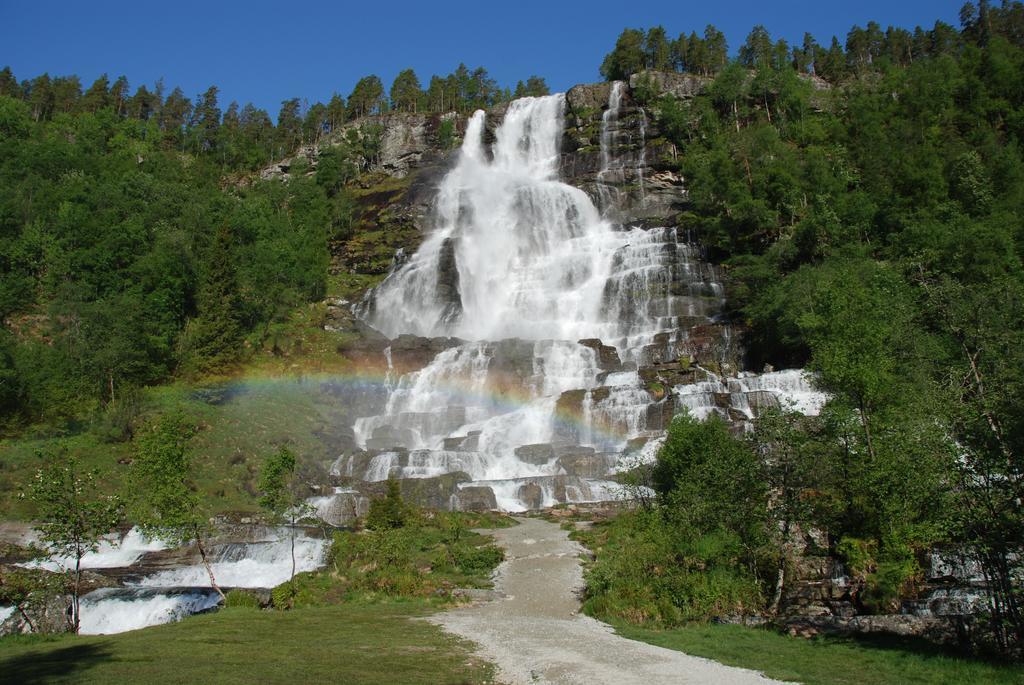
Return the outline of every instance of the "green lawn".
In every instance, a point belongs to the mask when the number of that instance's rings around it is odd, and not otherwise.
[[[897,640],[879,641],[858,641],[833,638],[804,639],[790,637],[767,630],[728,625],[694,625],[668,630],[657,630],[617,624],[617,631],[623,636],[718,661],[725,664],[758,670],[775,679],[822,685],[959,684],[1024,684],[1024,667],[1000,666],[976,660],[951,656],[921,643],[912,645]]]
[[[36,683],[246,683],[328,683],[391,684],[491,683],[491,667],[473,656],[469,645],[416,618],[430,610],[425,602],[398,602],[387,604],[353,604],[282,612],[232,608],[170,624],[112,636],[29,636],[0,639],[0,682],[25,685]]]

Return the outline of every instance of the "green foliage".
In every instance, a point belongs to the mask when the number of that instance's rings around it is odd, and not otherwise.
[[[415,514],[409,506],[403,501],[399,481],[390,478],[387,482],[387,489],[384,496],[375,498],[371,501],[365,522],[368,528],[375,530],[384,530],[401,528],[406,525]]]
[[[759,585],[744,561],[745,554],[739,537],[724,530],[696,535],[682,531],[664,512],[639,510],[623,514],[583,535],[583,542],[596,552],[596,558],[586,571],[586,592],[584,608],[589,613],[605,620],[622,620],[630,623],[668,626],[759,610],[764,602]]]
[[[295,575],[294,584],[286,583],[274,590],[282,595],[280,605],[296,608],[325,605],[343,601],[377,601],[392,598],[428,597],[450,599],[452,589],[460,587],[484,587],[489,584],[491,572],[504,558],[502,550],[492,544],[489,539],[471,531],[470,527],[494,527],[514,525],[508,517],[462,513],[424,513],[400,528],[367,529],[360,532],[338,531],[334,534],[325,570]]]
[[[113,530],[123,518],[124,508],[118,497],[102,494],[97,482],[98,471],[82,471],[76,459],[66,454],[49,455],[47,464],[38,470],[28,489],[28,495],[36,506],[37,524],[40,540],[45,546],[48,553],[70,560],[67,571],[72,574],[71,588],[73,603],[71,622],[72,630],[77,633],[80,625],[79,595],[81,574],[81,561],[84,555],[97,549],[102,538]]]
[[[586,608],[595,615],[641,624],[672,625],[759,610],[765,605],[760,570],[770,558],[767,548],[768,498],[757,457],[747,445],[733,437],[725,423],[716,417],[702,423],[684,414],[674,419],[650,478],[658,497],[655,505],[621,514],[585,540],[597,555],[586,574],[587,592]]]
[[[295,506],[295,498],[291,493],[291,486],[296,467],[296,460],[294,455],[287,447],[281,447],[277,452],[267,457],[264,461],[260,476],[258,488],[260,492],[259,503],[260,507],[272,514],[276,518],[280,518],[291,508]]]
[[[680,533],[696,539],[723,531],[738,538],[743,546],[751,550],[759,546],[764,535],[767,495],[765,485],[760,477],[760,467],[757,456],[742,442],[733,437],[724,421],[714,415],[703,423],[683,413],[673,419],[652,474],[652,482],[665,512]]]
[[[445,150],[453,149],[455,142],[455,123],[453,119],[446,119],[440,122],[438,129],[438,143],[441,148]]]
[[[179,543],[193,542],[198,534],[207,527],[207,519],[194,486],[195,475],[193,458],[188,445],[194,431],[180,414],[164,414],[146,427],[136,440],[136,456],[133,462],[133,489],[136,494],[134,512],[137,522],[146,534]]]
[[[44,607],[51,598],[69,591],[75,591],[74,585],[68,583],[66,576],[38,569],[30,569],[7,566],[0,574],[0,604],[15,607],[31,632],[36,632],[37,628],[32,621],[32,615]]]
[[[245,590],[239,589],[233,589],[226,593],[224,604],[225,608],[237,608],[256,609],[260,608],[260,602],[258,597],[254,594]]]

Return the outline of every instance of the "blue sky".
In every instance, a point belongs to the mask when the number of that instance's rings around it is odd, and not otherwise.
[[[633,0],[576,2],[523,0],[508,2],[445,0],[403,3],[394,1],[322,2],[253,1],[244,3],[183,0],[161,3],[68,0],[64,2],[0,0],[0,65],[9,65],[20,80],[42,74],[78,74],[86,86],[102,73],[127,76],[133,89],[163,76],[169,88],[179,84],[190,97],[213,85],[220,87],[222,107],[232,100],[251,101],[275,115],[282,100],[292,97],[326,101],[335,90],[346,96],[360,76],[376,72],[388,86],[399,69],[413,67],[425,85],[432,73],[447,74],[463,61],[470,67],[483,66],[504,86],[535,73],[545,77],[553,90],[563,90],[576,83],[599,80],[598,66],[623,28],[662,24],[672,36],[714,24],[724,31],[733,52],[755,24],[764,24],[774,36],[797,42],[807,30],[826,43],[834,33],[843,39],[851,26],[874,20],[883,25],[930,27],[937,18],[958,26],[957,13],[964,0],[865,0],[841,2],[754,1],[746,0],[639,2]]]

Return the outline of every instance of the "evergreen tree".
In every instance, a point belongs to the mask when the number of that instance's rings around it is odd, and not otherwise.
[[[186,334],[186,360],[191,367],[197,370],[216,369],[236,361],[239,355],[243,333],[241,306],[238,290],[234,256],[235,252],[232,231],[226,223],[218,229],[215,241],[209,251],[204,275],[198,295],[198,314],[189,324]]]
[[[95,81],[84,94],[81,101],[81,105],[84,111],[91,112],[96,112],[110,106],[111,100],[109,89],[109,80],[106,74],[103,74]]]
[[[608,81],[621,80],[627,80],[629,76],[642,70],[646,63],[646,57],[644,51],[644,31],[636,29],[625,29],[620,35],[612,52],[605,57],[600,68],[601,75]]]
[[[384,89],[380,78],[375,75],[370,75],[359,80],[347,100],[349,117],[356,118],[380,112],[384,100]]]
[[[412,69],[407,69],[400,72],[396,77],[390,89],[391,108],[398,111],[413,112],[417,111],[422,94],[420,83],[418,78]]]

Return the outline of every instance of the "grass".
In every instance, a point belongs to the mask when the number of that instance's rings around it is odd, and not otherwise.
[[[0,639],[0,682],[27,685],[34,683],[282,683],[327,682],[373,684],[411,683],[491,683],[491,667],[472,656],[470,646],[424,621],[414,620],[429,612],[427,602],[409,601],[370,605],[353,604],[279,612],[236,607],[170,624],[111,636],[21,636]]]
[[[342,420],[338,417],[345,408],[333,397],[323,391],[316,379],[307,380],[294,368],[291,374],[254,373],[255,379],[221,379],[199,386],[184,382],[146,389],[142,395],[143,419],[167,411],[178,409],[200,429],[191,443],[202,494],[214,513],[256,511],[255,493],[259,467],[263,458],[280,444],[287,444],[304,462],[327,465],[336,455],[328,441],[321,436]],[[84,467],[99,469],[107,491],[118,491],[124,483],[135,448],[130,442],[109,442],[87,427],[66,435],[30,436],[0,441],[0,518],[25,518],[31,515],[30,502],[17,499],[18,491],[42,462],[37,452],[51,452],[61,447],[78,456]]]
[[[924,640],[875,635],[848,638],[820,636],[810,640],[783,634],[771,629],[697,622],[680,623],[681,617],[672,611],[660,580],[665,571],[656,569],[664,555],[650,555],[657,538],[645,538],[642,518],[628,513],[569,534],[597,554],[587,567],[588,594],[583,611],[614,626],[622,636],[734,666],[760,671],[774,679],[824,685],[868,685],[898,683],[935,683],[1024,684],[1024,668],[993,663],[947,651]]]
[[[614,624],[618,633],[625,637],[715,660],[725,664],[761,671],[769,677],[781,680],[824,685],[953,684],[969,683],[973,685],[1024,684],[1024,667],[988,663],[980,660],[952,655],[928,644],[892,638],[874,640],[819,637],[812,640],[790,637],[769,630],[732,625],[695,624],[673,629],[659,630],[635,626],[621,622]]]
[[[414,510],[407,525],[393,529],[335,532],[326,565],[322,570],[297,575],[293,585],[283,584],[280,590],[287,590],[293,606],[320,606],[333,603],[387,601],[397,598],[422,598],[442,605],[456,599],[455,590],[459,588],[486,588],[491,586],[491,573],[504,556],[491,537],[475,532],[474,528],[500,528],[515,524],[510,517],[493,513],[478,514],[461,512],[443,513],[422,512]]]

